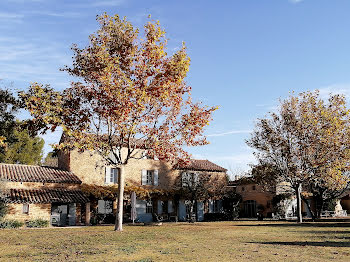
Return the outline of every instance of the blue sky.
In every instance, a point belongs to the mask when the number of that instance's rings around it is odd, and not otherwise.
[[[193,89],[193,97],[209,105],[217,105],[221,107],[214,115],[214,120],[206,131],[211,144],[207,146],[189,150],[195,158],[207,159],[234,171],[248,169],[248,164],[254,161],[253,153],[245,144],[256,119],[264,116],[278,105],[278,99],[287,97],[290,91],[298,92],[319,89],[325,97],[329,92],[350,94],[350,0],[235,0],[209,1],[119,0],[0,0],[0,77],[7,86],[11,83],[14,90],[27,88],[31,82],[35,81],[50,85],[60,90],[68,86],[71,80],[66,73],[58,71],[60,67],[71,64],[71,45],[76,42],[81,48],[87,44],[88,35],[97,30],[96,15],[105,12],[125,16],[135,25],[141,28],[150,13],[153,19],[159,20],[167,32],[170,52],[181,46],[183,40],[186,44],[192,61],[187,82]],[[58,142],[60,133],[45,135],[46,144],[45,153],[50,150],[48,144]]]

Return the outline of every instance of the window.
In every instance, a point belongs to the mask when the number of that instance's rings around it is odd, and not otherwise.
[[[220,213],[220,204],[219,200],[213,200],[213,213]]]
[[[242,187],[241,190],[242,192],[245,191],[245,187]]]
[[[146,203],[146,213],[153,213],[153,205],[152,200],[147,200]]]
[[[254,200],[248,200],[244,202],[244,216],[249,217],[256,217],[256,201]]]
[[[29,214],[29,204],[23,204],[22,213],[25,214]]]
[[[190,172],[183,172],[182,175],[182,186],[185,187],[190,187],[191,189],[192,185],[194,188],[198,183],[198,174]]]
[[[146,183],[146,185],[152,185],[153,183],[153,173],[155,173],[151,170],[147,170]]]
[[[150,170],[142,169],[141,176],[141,181],[142,185],[151,185],[158,186],[158,170]]]
[[[110,181],[108,181],[112,184],[116,184],[118,183],[118,179],[119,169],[117,168],[111,168],[110,171]]]
[[[162,211],[162,213],[168,213],[168,202],[166,201],[161,201]]]
[[[111,214],[113,211],[113,203],[112,201],[104,200],[98,200],[98,213],[101,214]]]
[[[256,186],[254,184],[252,187],[252,190],[256,191],[254,190],[256,190]]]

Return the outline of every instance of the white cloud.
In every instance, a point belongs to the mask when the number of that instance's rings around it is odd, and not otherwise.
[[[22,3],[35,2],[39,2],[37,3],[44,2],[48,2],[51,0],[7,0],[7,2],[16,3]]]
[[[82,14],[77,12],[56,12],[48,11],[42,10],[44,11],[29,11],[25,12],[25,14],[32,15],[36,15],[49,16],[56,17],[73,18],[78,18],[82,16]]]
[[[224,133],[210,134],[206,136],[208,137],[217,137],[229,135],[234,134],[247,134],[253,132],[250,130],[230,130],[232,131],[222,132]]]
[[[58,70],[65,65],[69,65],[71,61],[69,53],[64,51],[64,49],[60,43],[53,43],[43,39],[36,39],[33,41],[28,42],[21,38],[11,37],[0,37],[0,78],[10,82],[14,81],[16,86],[19,88],[23,88],[28,86],[30,82],[38,81],[45,84],[51,84],[55,88],[61,89],[68,86],[71,78],[65,73]]]
[[[236,154],[225,156],[214,156],[210,158],[213,159],[224,161],[227,161],[234,164],[239,164],[239,165],[243,164],[247,164],[251,163],[255,161],[255,157],[254,157],[253,153],[249,152],[245,152],[245,153]]]
[[[333,84],[319,89],[320,93],[320,97],[325,100],[327,100],[328,99],[330,94],[341,94],[345,95],[347,99],[350,99],[350,84]]]
[[[119,6],[125,3],[127,1],[123,0],[107,0],[103,1],[95,1],[91,3],[91,6],[99,7],[104,6]]]
[[[4,12],[0,12],[0,21],[3,20],[7,23],[19,23],[23,22],[24,15],[16,13]]]
[[[294,4],[297,4],[302,2],[305,0],[290,0],[288,1]]]

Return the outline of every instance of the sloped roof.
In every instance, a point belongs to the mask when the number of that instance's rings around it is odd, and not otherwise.
[[[84,203],[89,202],[88,198],[79,190],[54,189],[9,189],[6,198],[8,202],[13,203],[27,203],[31,204],[40,203]]]
[[[198,160],[192,159],[188,164],[176,165],[175,168],[178,169],[186,170],[201,171],[222,172],[226,172],[228,170],[215,164],[207,160]]]
[[[0,163],[0,178],[8,181],[17,182],[25,182],[60,183],[69,183],[80,184],[81,180],[75,175],[71,172],[58,169],[53,167],[35,166],[14,164],[4,164]]]

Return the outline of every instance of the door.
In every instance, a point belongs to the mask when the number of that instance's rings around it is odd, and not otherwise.
[[[75,226],[76,224],[76,204],[74,203],[70,203],[68,207],[69,207],[68,210],[68,225],[71,226]]]
[[[68,205],[64,204],[52,204],[51,211],[51,217],[52,215],[51,221],[52,219],[51,223],[54,225],[61,226],[66,226],[67,224],[68,209]]]
[[[244,202],[244,212],[246,217],[255,217],[257,216],[256,209],[256,201],[254,200],[248,200]]]

